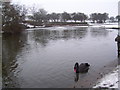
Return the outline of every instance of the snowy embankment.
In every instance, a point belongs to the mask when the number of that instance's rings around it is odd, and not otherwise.
[[[95,27],[104,28],[108,29],[107,28],[109,29],[110,28],[118,28],[118,23],[109,23],[99,24],[95,23],[97,24],[91,24],[90,22],[91,27]]]
[[[66,28],[68,29],[68,27],[72,28],[72,27],[76,28],[74,27],[94,27],[108,29],[113,29],[113,28],[117,29],[118,27],[118,23],[104,23],[100,24],[96,23],[87,23],[90,25],[86,26],[87,25],[83,26],[85,25],[81,26],[68,26],[70,25],[62,26],[57,26],[49,27],[45,27],[45,25],[41,26],[38,26],[34,27],[33,25],[25,24],[25,25],[30,28],[26,29],[28,30],[39,29],[37,30],[42,29],[57,29],[55,28],[59,29],[63,28],[61,29]]]
[[[99,80],[93,88],[118,88],[119,78],[118,80],[119,75],[118,77],[119,73],[118,75],[120,66],[116,67],[118,68],[114,68],[116,69],[114,70],[108,74],[103,77],[103,78]]]
[[[95,23],[90,23],[88,24],[92,26],[90,27],[95,27],[108,28],[118,28],[118,23],[105,23],[101,24]]]

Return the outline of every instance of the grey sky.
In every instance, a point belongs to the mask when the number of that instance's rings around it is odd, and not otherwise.
[[[25,4],[26,6],[30,6],[34,5],[39,8],[43,8],[49,12],[47,13],[55,12],[60,13],[65,11],[69,13],[76,12],[82,12],[89,15],[90,14],[96,12],[104,13],[105,12],[109,13],[109,16],[116,16],[118,13],[118,1],[120,0],[12,0],[13,3]]]

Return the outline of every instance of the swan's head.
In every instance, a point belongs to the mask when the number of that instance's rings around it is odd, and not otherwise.
[[[88,67],[91,66],[87,63],[84,64]]]
[[[76,62],[74,68],[74,72],[78,72],[79,68],[79,66],[78,62]]]

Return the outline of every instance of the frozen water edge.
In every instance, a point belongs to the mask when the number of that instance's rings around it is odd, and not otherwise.
[[[90,27],[98,27],[101,28],[99,27],[104,28],[118,28],[118,24],[116,23],[114,24],[91,24],[92,26]]]
[[[119,66],[114,69],[116,70],[114,70],[110,73],[106,75],[101,79],[97,82],[97,84],[92,88],[118,88],[118,82],[119,84],[118,75],[120,66]]]

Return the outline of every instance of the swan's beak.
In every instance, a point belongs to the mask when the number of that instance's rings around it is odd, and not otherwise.
[[[74,72],[76,72],[76,69],[74,69]]]

